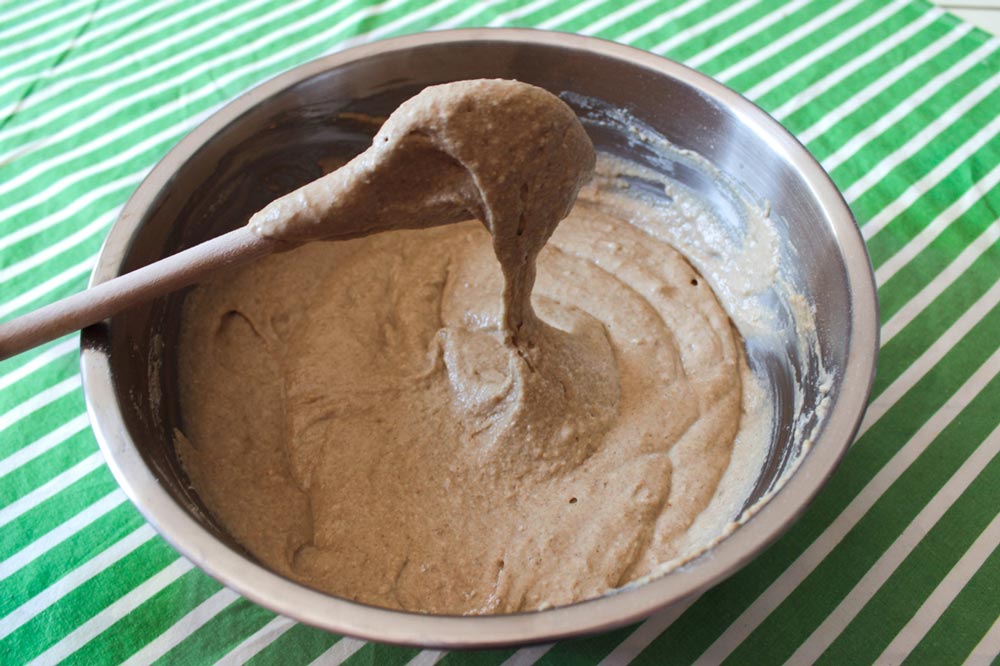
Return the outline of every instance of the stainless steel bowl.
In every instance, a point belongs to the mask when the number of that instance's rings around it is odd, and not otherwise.
[[[770,203],[790,276],[815,310],[818,357],[801,354],[790,339],[782,345],[750,349],[755,370],[767,376],[774,394],[776,419],[769,454],[749,504],[771,490],[785,471],[793,470],[786,482],[751,520],[701,558],[643,586],[592,600],[538,612],[486,617],[433,616],[387,610],[340,599],[297,584],[262,567],[225,533],[207,512],[182,471],[172,446],[173,430],[182,420],[176,393],[176,344],[183,292],[131,310],[83,333],[81,362],[88,410],[100,445],[115,477],[144,516],[177,550],[216,579],[254,601],[291,618],[332,631],[385,642],[444,647],[485,647],[545,641],[621,626],[697,593],[736,571],[788,527],[829,477],[856,432],[869,394],[877,352],[878,318],[873,276],[865,248],[848,207],[821,167],[789,133],[752,103],[704,75],[643,51],[591,38],[529,30],[474,29],[414,35],[358,47],[306,64],[263,84],[224,107],[178,144],[141,184],[110,231],[92,278],[93,285],[238,226],[270,199],[319,175],[317,162],[333,154],[351,154],[364,149],[371,135],[356,123],[335,120],[343,112],[385,115],[422,87],[446,81],[482,77],[516,78],[557,92],[572,91],[626,109],[679,146],[699,152],[753,196]],[[793,421],[818,405],[819,365],[834,371],[828,412],[807,452],[793,434]],[[599,126],[591,126],[597,148],[643,160],[623,137]],[[674,175],[712,199],[712,185],[680,168]],[[803,389],[797,406],[793,388],[796,378]]]

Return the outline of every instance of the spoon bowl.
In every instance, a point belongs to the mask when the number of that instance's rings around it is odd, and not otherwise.
[[[793,334],[746,340],[750,362],[770,388],[774,401],[774,423],[766,459],[746,506],[768,497],[745,524],[704,555],[650,582],[592,600],[537,612],[477,617],[431,616],[372,607],[324,594],[274,574],[255,561],[212,518],[187,480],[173,448],[174,430],[184,423],[176,393],[178,327],[185,291],[141,305],[83,332],[81,362],[88,410],[101,448],[118,482],[152,525],[182,554],[206,572],[253,601],[296,620],[336,632],[384,642],[441,647],[486,647],[542,642],[621,626],[696,595],[742,567],[782,533],[806,507],[838,464],[860,424],[874,372],[878,322],[874,283],[864,245],[847,205],[821,167],[791,135],[752,103],[704,75],[649,53],[596,39],[542,31],[479,29],[412,35],[351,49],[298,67],[248,92],[217,112],[178,144],[140,185],[109,233],[91,281],[96,284],[241,226],[254,211],[366,149],[375,131],[367,117],[384,117],[427,85],[473,78],[514,78],[562,95],[582,118],[596,148],[663,172],[698,193],[721,219],[735,218],[732,206],[712,172],[661,155],[593,114],[585,99],[624,110],[681,148],[699,153],[751,200],[769,204],[781,251],[780,268],[815,312],[816,349],[801,350]]]

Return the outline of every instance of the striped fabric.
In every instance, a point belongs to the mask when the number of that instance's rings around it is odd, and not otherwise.
[[[387,647],[319,632],[272,614],[223,588],[170,549],[129,504],[104,465],[84,412],[75,335],[0,364],[0,663],[313,663],[457,664],[732,663],[990,663],[1000,652],[1000,123],[1000,42],[919,0],[738,0],[655,1],[384,0],[0,0],[0,318],[10,318],[83,288],[103,237],[130,192],[171,146],[222,103],[283,70],[351,45],[415,31],[470,26],[526,26],[601,36],[669,56],[715,77],[760,104],[797,135],[822,162],[852,205],[874,261],[882,310],[882,351],[872,400],[861,434],[828,487],[789,533],[741,572],[688,604],[618,631],[538,648],[462,654]]]

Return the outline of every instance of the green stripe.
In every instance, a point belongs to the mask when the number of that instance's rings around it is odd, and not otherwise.
[[[23,497],[75,465],[93,453],[95,448],[93,435],[88,428],[65,440],[59,445],[14,470],[4,478],[4,484],[0,488],[0,505],[7,505]]]
[[[923,353],[979,298],[1000,278],[997,265],[990,257],[984,257],[975,263],[966,274],[947,289],[902,331],[881,348],[879,355],[880,368],[873,387],[873,397],[877,397],[893,383],[919,355]],[[988,352],[993,348],[988,340],[984,340],[984,351]]]
[[[995,165],[1000,164],[1000,135],[997,135],[983,149],[971,155],[907,209],[867,242],[874,266],[878,268],[903,248],[933,220],[955,202]],[[998,211],[993,207],[990,192],[983,192],[979,203],[962,215],[961,222],[953,225],[939,237],[953,238],[948,256],[956,256],[996,219]],[[940,141],[946,146],[957,146],[982,127],[975,123],[985,119],[970,119],[967,124],[963,122],[953,126],[941,136]],[[941,161],[939,156],[935,160],[935,150],[926,150],[917,154],[912,161],[932,162],[927,171]],[[991,100],[987,100],[976,109],[990,109]],[[898,185],[900,195],[908,186],[905,180]],[[924,173],[911,173],[909,182],[916,180]],[[991,104],[1000,103],[999,93]],[[991,191],[998,191],[995,185]]]
[[[3,13],[0,17],[4,25],[12,29],[16,26],[23,25],[57,8],[62,4],[57,0],[41,0],[37,2],[30,3],[26,1],[18,0],[6,0],[3,4]],[[26,9],[29,4],[31,5],[30,9]],[[15,15],[15,11],[20,13]]]
[[[69,89],[75,89],[77,97],[87,93],[98,85],[113,81],[114,77],[97,70],[105,67],[130,74],[130,62],[145,60],[149,65],[156,64],[166,58],[166,50],[158,47],[163,41],[154,34],[123,44],[119,34],[110,34],[86,44],[72,53],[70,58],[59,63],[59,70],[43,80],[39,91],[48,95],[50,86],[70,82]],[[195,34],[203,35],[202,40],[188,40],[192,49],[214,34],[213,25],[224,25],[222,13],[235,9],[242,15],[256,5],[225,2],[212,8],[205,3],[168,4],[161,10],[141,20],[127,33],[128,39],[134,39],[134,32],[161,24],[161,29],[169,29],[171,39],[175,34],[190,30]],[[18,116],[10,127],[16,127],[54,106],[51,102],[39,102],[33,98],[31,113]],[[197,11],[175,23],[170,23],[166,20],[177,16],[192,7],[203,7],[202,11]],[[98,56],[92,55],[106,45],[119,45]],[[3,97],[1,102],[6,103],[8,98]]]
[[[987,217],[995,216],[998,212],[990,206],[990,197],[984,197],[944,232],[922,252],[885,283],[879,292],[883,320],[886,321],[933,280],[926,278],[932,272],[936,275],[957,258],[967,247],[996,222],[995,218],[987,222]],[[979,280],[979,287],[991,284],[997,278],[991,277],[1000,258],[995,244],[968,268],[966,273]],[[963,297],[958,303],[968,305],[975,301]],[[1000,188],[993,188],[995,193],[1000,194]]]
[[[177,559],[176,553],[161,540],[155,539],[144,544],[124,558],[74,590],[0,642],[0,653],[13,655],[16,663],[28,661],[39,655],[81,625]]]
[[[539,664],[546,666],[552,666],[595,663],[599,659],[604,657],[635,631],[639,625],[632,625],[616,630],[591,636],[564,641],[557,644],[539,660]]]
[[[74,353],[67,353],[37,369],[23,378],[0,391],[0,413],[4,413],[6,409],[27,400],[38,393],[78,373],[78,356]],[[0,365],[0,377],[19,368],[42,353],[52,345],[48,345],[33,353],[21,356],[14,357],[9,365]],[[0,434],[0,459],[5,457],[25,443],[5,442]],[[8,447],[12,443],[15,447]]]
[[[219,584],[199,571],[193,569],[153,596],[150,600],[115,623],[111,629],[100,634],[66,659],[63,663],[69,665],[93,666],[117,664],[151,641],[180,620],[185,615],[221,589]]]
[[[803,515],[783,537],[737,574],[709,591],[643,652],[641,663],[656,663],[657,658],[670,654],[685,655],[677,659],[679,663],[697,658],[836,518],[871,478],[890,458],[990,355],[995,347],[995,331],[1000,322],[1000,308],[996,308],[939,363],[917,386],[925,389],[913,388],[851,448],[835,475]]]
[[[235,648],[245,637],[253,634],[276,617],[273,613],[243,599],[238,599],[197,630],[189,637],[153,663],[169,666],[183,664],[213,663]]]
[[[95,556],[125,537],[144,524],[144,520],[131,504],[126,502],[99,519],[76,535],[48,551],[39,558],[2,581],[8,593],[0,596],[0,617],[4,617]]]
[[[811,85],[824,78],[833,71],[830,62],[847,64],[856,57],[879,46],[882,42],[892,37],[923,16],[924,12],[911,5],[905,5],[881,22],[873,29],[867,30],[845,45],[796,74],[760,97],[754,99],[755,103],[768,110],[774,110]],[[875,72],[882,73],[887,65],[884,61],[877,60],[871,67],[875,67],[866,77],[860,78],[857,74],[847,77],[823,95],[834,95],[838,102],[847,99],[863,85],[871,81]],[[864,11],[861,16],[853,17],[846,23],[840,18],[840,31],[828,36],[831,40],[839,33],[851,28],[854,22],[861,23],[871,11]],[[740,82],[745,74],[727,83],[739,89],[749,90],[754,83],[744,84]],[[796,60],[797,54],[788,49],[781,65],[786,66]],[[816,112],[818,99],[806,104],[803,109]],[[760,82],[782,68],[778,67],[759,78]],[[849,87],[851,79],[859,86],[853,89]],[[932,22],[928,28],[936,28],[938,23]],[[927,28],[914,37],[920,38]],[[911,45],[908,50],[919,48]],[[927,43],[921,40],[921,46]]]
[[[731,4],[723,0],[714,0],[677,15],[660,27],[646,35],[627,40],[624,38],[634,30],[645,27],[664,13],[656,3],[607,27],[596,35],[605,38],[624,42],[639,48],[649,48],[683,29],[713,16],[716,12],[721,11]],[[677,2],[677,7],[686,3]],[[671,7],[669,11],[674,11],[676,7]]]
[[[879,183],[879,188],[873,187],[852,203],[852,209],[858,218],[864,220],[872,217],[883,208],[893,202],[917,181],[931,171],[942,161],[996,118],[996,109],[1000,103],[1000,91],[996,91],[965,114],[961,121],[949,125],[933,140],[887,174]],[[901,218],[926,223],[972,187],[977,179],[986,174],[987,169],[1000,163],[996,161],[1000,147],[1000,136],[994,136],[992,141],[982,150],[970,155],[944,179],[928,191],[917,203],[918,208],[911,207]],[[867,243],[876,269],[904,245],[915,233],[903,238],[901,233],[887,234],[880,231]],[[924,214],[921,209],[932,209]],[[855,156],[849,162],[861,159]]]
[[[870,0],[861,3],[836,17],[813,27],[797,40],[783,49],[733,77],[726,80],[726,84],[738,90],[747,90],[790,65],[814,48],[833,40],[888,4],[880,0]],[[837,4],[817,3],[815,8],[811,5],[795,15],[799,19],[791,22],[780,21],[759,35],[762,45],[769,46],[820,15],[836,8]],[[740,64],[760,49],[760,44],[748,45],[746,50],[733,59],[727,67]],[[784,90],[791,92],[796,89],[792,85],[786,85]],[[829,70],[821,67],[816,69],[827,74]],[[849,50],[842,50],[843,55],[848,55]],[[834,59],[836,55],[830,55],[827,59]],[[844,63],[851,58],[845,57]]]
[[[0,542],[3,546],[5,556],[16,553],[109,493],[117,486],[106,468],[99,467],[65,489],[55,496],[43,502],[10,523],[0,528]]]
[[[874,662],[895,636],[911,618],[995,516],[996,512],[991,501],[1000,482],[1000,457],[994,457],[982,472],[930,531],[823,655],[820,662],[831,666],[849,662]],[[918,463],[921,468],[913,475],[922,474],[929,480],[937,474],[926,467],[937,464],[933,458],[924,457]],[[989,605],[977,613],[989,616]]]
[[[873,125],[888,112],[900,105],[907,104],[907,99],[938,75],[951,68],[975,50],[978,45],[961,38],[923,65],[894,83],[856,111],[849,114],[809,145],[810,150],[821,162],[839,148],[853,139],[860,129]],[[970,90],[982,80],[967,72],[950,82],[917,108],[911,108],[903,119],[861,148],[852,159],[837,167],[831,174],[838,187],[845,189],[868,172],[861,166],[866,163],[869,169],[880,161],[885,154],[902,145],[938,115],[937,108],[947,109],[961,94]]]
[[[762,29],[758,28],[740,42],[725,50],[698,67],[700,71],[713,76],[753,55],[761,48],[782,37],[830,8],[828,3],[812,1],[806,4],[794,12],[785,15],[776,22]],[[682,59],[686,60],[695,56],[701,51],[745,27],[749,27],[754,22],[749,20],[733,27],[730,22],[721,34],[718,28],[706,34],[705,40],[695,52],[687,48],[679,54]],[[785,14],[777,5],[762,3],[752,11],[756,17],[777,12]],[[713,33],[718,37],[712,38]]]
[[[937,41],[945,38],[953,29],[941,21],[935,21],[906,41],[889,50],[885,55],[864,66],[783,119],[783,124],[794,132],[802,132],[889,72],[903,66],[919,52],[932,48]],[[912,80],[925,81],[935,70],[935,58],[931,58],[928,62],[916,68],[902,79],[911,83],[896,83],[881,94],[886,96],[885,100],[880,102],[881,97],[876,97],[865,107],[855,110],[856,118],[860,120],[873,109],[884,109],[893,108],[892,95],[895,90],[899,100],[916,90]],[[798,91],[796,87],[788,86],[782,89],[788,98]],[[850,115],[841,122],[850,123]],[[826,65],[825,61],[818,66]]]
[[[284,666],[288,664],[305,664],[310,663],[330,648],[340,637],[321,630],[299,624],[292,627],[263,649],[247,662],[247,666]]]
[[[965,660],[991,627],[1000,617],[1000,595],[996,594],[1000,586],[1000,549],[995,549],[930,630],[903,662],[904,666],[917,666],[935,661],[957,663]],[[995,502],[995,487],[990,501]]]
[[[63,41],[67,36],[71,37],[86,28],[87,22],[86,15],[92,12],[96,3],[92,3],[89,8],[86,4],[75,12],[61,16],[48,14],[45,19],[23,34],[19,31],[13,35],[5,38],[4,45],[21,42],[21,48],[12,50],[8,55],[0,57],[0,69],[15,64],[21,59],[48,48]]]
[[[752,655],[772,664],[786,661],[792,653],[835,608],[961,465],[1000,422],[1000,412],[989,413],[989,407],[1000,401],[1000,376],[998,376],[944,430],[810,574],[730,656],[733,664]],[[911,589],[918,602],[933,590],[934,568],[925,568],[923,587]],[[966,550],[957,543],[952,543],[949,557],[956,561]],[[891,628],[894,616],[880,617],[880,632]],[[965,526],[974,531],[970,543],[982,528],[974,529],[978,522],[970,518]],[[896,613],[902,612],[903,606],[897,606]]]
[[[65,414],[70,413],[78,414],[83,412],[83,396],[78,392],[71,392],[32,413],[29,418],[21,418],[3,431],[0,437],[0,455],[7,456],[18,450],[24,445],[57,428],[66,422]]]
[[[702,33],[693,39],[685,39],[662,54],[667,57],[683,62],[699,54],[734,33],[773,13],[776,7],[765,2],[761,2],[745,8],[734,16]],[[702,8],[695,16],[687,17],[667,32],[658,31],[636,42],[641,48],[662,50],[663,43],[683,34],[686,28],[695,28],[702,20],[695,17],[712,18],[715,12],[706,16]],[[731,3],[718,4],[718,10],[726,9]]]
[[[360,666],[366,664],[377,664],[381,666],[401,666],[417,655],[420,651],[419,649],[391,646],[374,643],[367,643],[344,662],[349,666]]]
[[[445,655],[439,663],[440,666],[455,666],[459,664],[463,666],[498,666],[508,659],[515,651],[511,649],[503,649],[499,650],[483,650],[455,652],[450,652]]]

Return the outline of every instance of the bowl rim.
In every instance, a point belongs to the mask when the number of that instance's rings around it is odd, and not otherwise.
[[[830,220],[844,260],[850,302],[848,359],[843,370],[843,386],[864,386],[864,390],[841,392],[830,408],[820,437],[802,458],[797,469],[752,518],[753,529],[738,529],[688,567],[618,593],[542,611],[486,616],[439,616],[391,610],[333,597],[275,574],[222,543],[179,505],[159,483],[130,438],[115,393],[109,358],[100,326],[83,330],[81,337],[81,371],[87,411],[99,446],[118,484],[155,530],[184,556],[216,580],[262,606],[306,624],[340,634],[387,643],[440,648],[490,648],[546,642],[615,628],[644,618],[671,605],[682,603],[736,572],[775,540],[804,510],[832,474],[860,426],[874,378],[879,339],[877,295],[872,267],[859,229],[849,207],[826,172],[798,140],[759,107],[717,81],[679,63],[636,48],[599,38],[525,28],[470,28],[405,35],[349,48],[295,67],[247,91],[212,114],[170,150],[139,185],[108,233],[90,280],[91,287],[117,275],[147,208],[181,165],[222,128],[265,99],[312,76],[374,55],[426,46],[470,42],[499,42],[586,50],[679,80],[730,110],[797,170]]]

